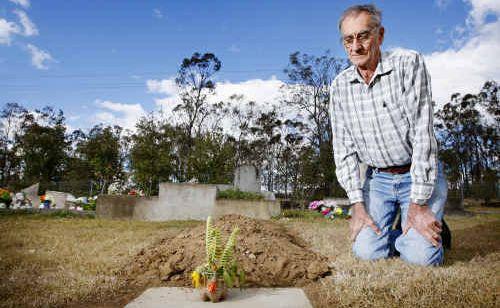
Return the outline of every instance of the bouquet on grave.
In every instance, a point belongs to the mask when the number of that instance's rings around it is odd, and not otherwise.
[[[211,217],[207,218],[205,241],[206,251],[206,263],[196,268],[192,273],[192,278],[193,286],[201,289],[201,296],[204,301],[208,301],[217,302],[227,296],[227,289],[236,286],[241,288],[244,281],[244,271],[238,268],[234,254],[236,239],[239,231],[238,226],[234,228],[224,247],[222,245],[221,233],[219,229],[212,225]]]
[[[339,218],[343,218],[347,219],[351,217],[349,209],[341,207],[333,200],[315,200],[309,203],[309,209],[315,211],[320,212],[325,218],[334,219]]]
[[[9,206],[12,201],[12,198],[9,190],[1,188],[0,189],[0,203],[3,203],[5,206]]]

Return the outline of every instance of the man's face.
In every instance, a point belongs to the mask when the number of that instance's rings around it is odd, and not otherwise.
[[[380,53],[380,47],[382,43],[384,30],[382,27],[378,28],[374,28],[370,25],[371,17],[366,13],[363,12],[359,14],[347,16],[342,23],[342,40],[347,54],[351,62],[355,65],[361,68],[365,68],[370,65],[377,65]]]

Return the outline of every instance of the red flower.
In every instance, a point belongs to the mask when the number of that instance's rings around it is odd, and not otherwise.
[[[211,281],[208,285],[207,288],[209,292],[213,294],[214,293],[216,292],[217,286],[215,281]]]

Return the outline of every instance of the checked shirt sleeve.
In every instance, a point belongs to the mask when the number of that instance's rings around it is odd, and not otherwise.
[[[437,156],[438,152],[438,148],[433,126],[433,112],[430,77],[426,68],[423,58],[420,54],[416,53],[407,59],[409,63],[405,63],[405,70],[403,73],[406,104],[411,117],[410,126],[413,131],[412,149],[413,148],[411,171],[412,183],[410,198],[414,200],[418,199],[427,200],[431,197],[437,176],[438,160]]]
[[[330,90],[330,114],[332,126],[334,160],[336,165],[336,175],[340,184],[346,191],[351,204],[364,201],[360,176],[359,160],[356,152],[354,143],[348,130],[346,129],[345,124],[344,114],[341,109],[338,101],[332,86]]]

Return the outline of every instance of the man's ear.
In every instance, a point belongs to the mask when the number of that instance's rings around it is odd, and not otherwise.
[[[379,33],[378,37],[379,41],[379,45],[382,45],[384,39],[385,29],[385,28],[381,26],[379,30]]]

